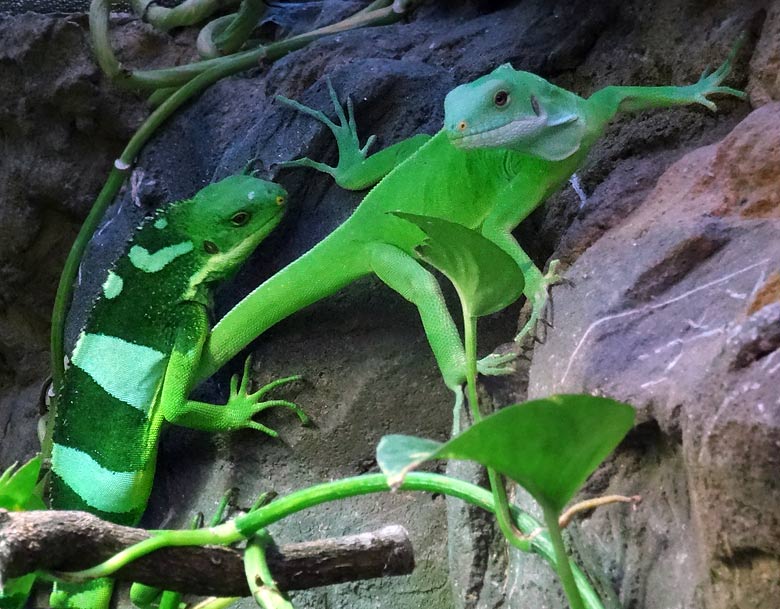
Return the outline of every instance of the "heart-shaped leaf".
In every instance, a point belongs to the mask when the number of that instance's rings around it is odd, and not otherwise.
[[[393,435],[382,438],[377,449],[377,459],[391,486],[398,487],[408,472],[427,460],[449,458],[475,461],[492,468],[523,486],[542,505],[560,512],[594,470],[618,444],[633,425],[635,411],[630,406],[610,399],[586,395],[560,395],[507,407],[484,419],[444,444],[411,436]]]
[[[416,249],[422,259],[445,274],[455,287],[468,313],[476,318],[501,310],[519,298],[523,291],[524,283],[522,272],[514,260],[500,248],[477,232],[462,225],[438,218],[401,212],[393,212],[393,214],[418,226],[429,238]]]

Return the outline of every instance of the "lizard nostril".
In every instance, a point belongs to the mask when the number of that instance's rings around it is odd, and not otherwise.
[[[460,123],[459,121],[457,128],[461,131],[465,131],[467,127],[467,125],[466,121],[461,121]]]

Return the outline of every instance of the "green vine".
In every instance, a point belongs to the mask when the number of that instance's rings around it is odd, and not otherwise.
[[[255,532],[296,513],[325,503],[362,495],[389,491],[389,486],[385,474],[368,474],[324,483],[294,492],[254,511],[221,525],[204,529],[165,531],[128,548],[96,566],[82,571],[55,574],[59,579],[72,582],[83,582],[93,578],[109,576],[131,562],[156,550],[166,547],[217,544],[228,545],[250,538]],[[490,492],[470,483],[438,474],[413,472],[408,474],[398,489],[408,491],[420,491],[444,494],[457,498],[495,514],[494,500]],[[572,565],[573,576],[588,609],[604,609],[598,596],[585,575],[576,565]],[[534,536],[530,549],[555,567],[557,559],[553,544],[545,531]],[[518,528],[526,534],[538,532],[542,525],[530,515],[511,505],[512,517]]]

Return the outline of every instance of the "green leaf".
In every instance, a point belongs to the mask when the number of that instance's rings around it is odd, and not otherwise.
[[[36,578],[36,574],[32,573],[27,575],[5,581],[3,587],[2,591],[0,591],[0,609],[21,609],[25,606]]]
[[[444,444],[425,439],[395,435],[383,437],[377,448],[377,459],[391,486],[398,487],[408,472],[427,460],[449,458],[475,461],[494,469],[523,486],[542,505],[560,512],[594,470],[618,444],[633,425],[634,411],[631,406],[605,398],[586,395],[561,395],[510,406],[484,419]]]
[[[16,463],[8,468],[0,477],[0,508],[16,511],[39,509],[45,509],[45,504],[36,491],[36,487],[41,467],[41,456],[36,456],[15,471]]]
[[[422,259],[445,274],[454,285],[469,314],[477,318],[501,310],[515,301],[522,294],[524,283],[522,272],[515,261],[505,252],[478,232],[461,225],[438,218],[401,212],[391,213],[418,226],[429,238],[416,249]]]

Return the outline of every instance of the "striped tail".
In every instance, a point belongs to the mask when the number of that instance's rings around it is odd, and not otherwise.
[[[154,475],[157,442],[151,441],[150,411],[168,358],[155,350],[106,335],[82,333],[73,352],[70,366],[66,372],[65,385],[57,404],[51,453],[50,506],[55,509],[84,510],[116,524],[136,525],[146,506]],[[86,584],[56,585],[49,602],[56,609],[106,609],[111,598],[112,580],[100,579]]]

